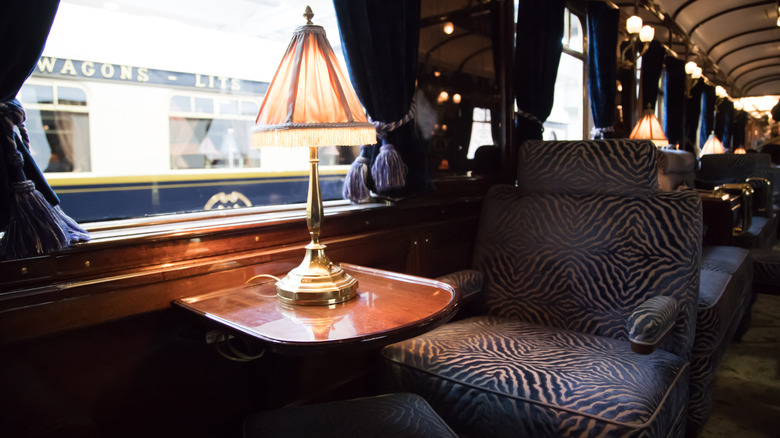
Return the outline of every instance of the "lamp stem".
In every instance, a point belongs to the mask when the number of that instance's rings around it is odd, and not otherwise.
[[[282,279],[276,283],[277,295],[284,303],[308,305],[330,305],[350,300],[356,296],[358,284],[357,280],[350,276],[341,268],[331,262],[325,253],[326,245],[321,244],[320,239],[321,228],[324,212],[320,190],[318,165],[319,161],[317,147],[309,147],[309,155],[310,169],[307,201],[306,222],[311,238],[311,242],[305,246],[306,251],[302,262]]]
[[[309,156],[310,170],[308,191],[307,204],[307,225],[311,238],[311,245],[320,245],[319,240],[323,216],[323,206],[319,184],[319,176],[318,165],[319,161],[318,154],[318,147],[309,147]]]

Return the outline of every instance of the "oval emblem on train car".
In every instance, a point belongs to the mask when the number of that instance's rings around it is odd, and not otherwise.
[[[224,192],[220,192],[212,196],[207,202],[204,207],[204,210],[250,207],[253,206],[251,202],[244,194],[234,191],[229,194]]]

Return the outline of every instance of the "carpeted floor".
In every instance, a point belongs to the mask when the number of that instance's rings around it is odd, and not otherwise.
[[[780,295],[759,294],[758,298],[752,309],[752,326],[740,342],[731,344],[720,366],[716,379],[714,393],[715,402],[713,414],[699,438],[780,438]]]

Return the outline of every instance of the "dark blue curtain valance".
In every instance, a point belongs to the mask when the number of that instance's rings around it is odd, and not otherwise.
[[[642,111],[649,109],[655,110],[659,87],[659,81],[663,67],[663,63],[665,54],[665,50],[659,41],[654,40],[649,43],[647,51],[642,55],[641,68],[642,106]]]
[[[714,86],[706,85],[702,88],[701,101],[701,118],[699,138],[699,147],[703,146],[707,139],[714,129],[714,116],[716,95]]]
[[[341,35],[342,46],[351,80],[357,94],[372,120],[387,123],[398,121],[406,116],[413,101],[418,67],[420,0],[333,0]],[[418,139],[412,121],[389,133],[384,142],[393,145],[408,168],[405,186],[382,191],[381,195],[397,199],[411,196],[431,190],[433,186],[427,163],[427,150]],[[379,148],[375,146],[363,147],[362,155],[374,161],[380,153]],[[373,187],[373,181],[368,182]]]
[[[543,123],[549,116],[554,102],[554,89],[562,47],[565,0],[519,0],[516,29],[514,72],[514,86],[516,103],[519,110],[516,120],[515,147],[527,139],[542,139]]]
[[[614,128],[617,70],[617,48],[619,20],[619,9],[613,8],[602,2],[589,2],[587,13],[588,45],[588,87],[591,103],[591,109],[595,126],[594,133],[597,138],[613,138]]]
[[[684,115],[686,76],[684,69],[685,62],[672,57],[666,57],[665,62],[664,101],[664,131],[670,144],[680,144],[682,139]]]

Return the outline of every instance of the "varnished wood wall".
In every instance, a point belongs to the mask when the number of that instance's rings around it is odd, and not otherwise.
[[[0,428],[29,437],[35,429],[61,428],[55,436],[67,436],[67,427],[75,428],[80,436],[92,432],[104,436],[239,436],[240,420],[251,412],[297,403],[361,395],[382,390],[381,383],[372,373],[377,361],[377,351],[337,351],[314,357],[291,357],[268,353],[259,360],[243,363],[226,360],[205,339],[210,327],[194,316],[170,307],[171,300],[238,285],[259,273],[283,274],[300,262],[308,235],[303,217],[274,217],[266,214],[198,220],[178,231],[158,225],[135,228],[129,237],[115,231],[95,233],[95,241],[49,257],[0,263],[0,386],[5,390],[0,402]],[[349,209],[326,216],[323,235],[331,260],[432,277],[468,267],[483,193],[488,184],[474,181],[469,189],[450,190],[445,183],[432,195],[394,205],[365,209]]]

